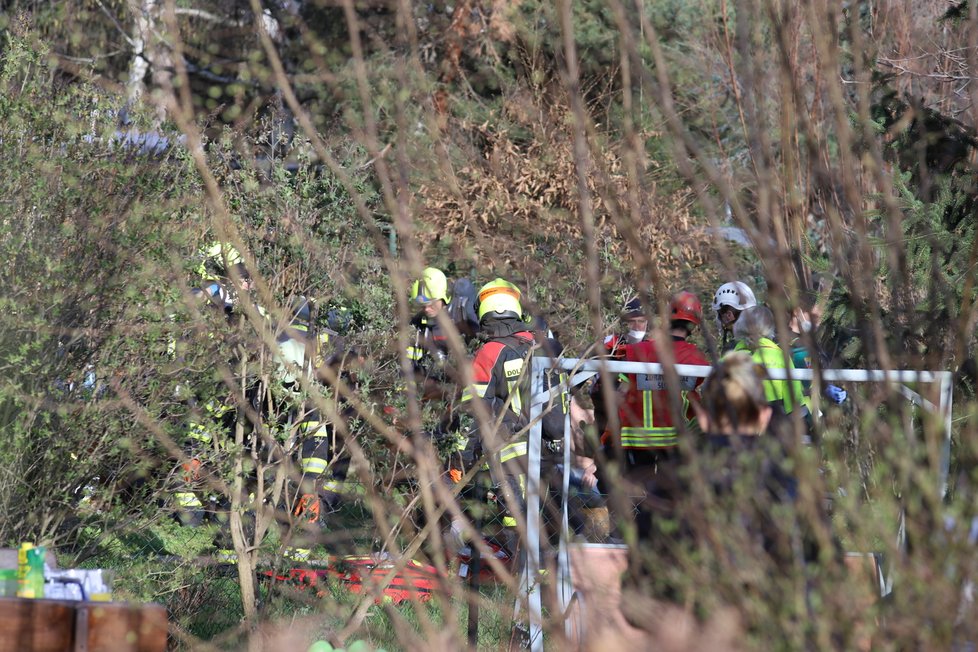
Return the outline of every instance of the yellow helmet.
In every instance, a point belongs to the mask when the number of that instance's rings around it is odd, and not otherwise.
[[[479,292],[479,303],[478,314],[480,321],[488,316],[498,318],[509,317],[522,318],[521,293],[517,286],[501,278],[497,278],[482,287]]]
[[[448,283],[445,274],[437,268],[430,267],[424,269],[420,280],[414,282],[411,288],[410,299],[422,304],[426,304],[439,299],[449,304],[448,287]]]

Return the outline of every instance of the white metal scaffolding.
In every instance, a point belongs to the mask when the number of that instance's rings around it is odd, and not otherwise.
[[[539,587],[541,522],[540,471],[542,451],[542,416],[547,405],[559,400],[555,394],[580,384],[603,371],[609,374],[630,373],[655,375],[664,373],[664,364],[617,361],[531,357],[530,425],[526,500],[527,508],[525,553],[525,565],[521,574],[520,594],[517,599],[517,612],[526,609],[530,649],[535,652],[543,651],[543,604]],[[944,433],[939,472],[940,491],[946,493],[950,460],[952,392],[952,373],[946,371],[823,369],[816,375],[823,382],[885,382],[894,384],[900,393],[925,410],[939,413],[943,417]],[[565,614],[572,600],[573,590],[567,546],[569,539],[568,506],[571,466],[571,427],[569,411],[564,426],[561,531],[557,570],[557,595],[560,612]],[[767,377],[773,380],[790,380],[811,381],[816,377],[815,371],[806,369],[766,369]],[[673,372],[678,376],[706,378],[713,371],[711,366],[672,365]],[[907,383],[939,384],[939,399],[937,405],[905,385]],[[546,390],[546,375],[557,370],[574,374],[567,383]]]

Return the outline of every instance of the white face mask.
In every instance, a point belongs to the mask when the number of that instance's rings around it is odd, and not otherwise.
[[[641,341],[645,338],[646,331],[628,330],[628,337],[636,342]]]
[[[812,322],[808,320],[799,320],[799,326],[804,334],[812,330]]]

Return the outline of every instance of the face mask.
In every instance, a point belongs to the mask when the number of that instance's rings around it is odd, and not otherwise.
[[[804,334],[812,330],[812,322],[805,320],[799,320],[799,326]]]
[[[628,337],[636,341],[640,341],[644,339],[647,331],[628,330]]]

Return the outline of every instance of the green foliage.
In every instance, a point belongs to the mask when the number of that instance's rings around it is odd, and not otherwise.
[[[228,372],[237,336],[213,314],[188,311],[184,296],[195,249],[209,238],[209,213],[200,200],[202,185],[188,158],[178,150],[162,160],[137,156],[112,145],[112,124],[105,119],[107,99],[96,89],[78,83],[64,89],[51,85],[45,53],[32,50],[24,40],[11,39],[0,66],[0,116],[6,133],[0,141],[0,162],[6,170],[0,188],[7,200],[0,204],[0,252],[4,259],[0,349],[9,368],[0,392],[5,443],[0,452],[8,473],[1,487],[6,513],[0,521],[0,539],[10,542],[58,537],[61,525],[84,498],[103,510],[140,511],[151,508],[171,466],[157,466],[156,457],[163,453],[153,423],[180,445],[184,436],[188,390],[202,401],[227,395],[217,389]],[[266,170],[246,163],[235,151],[214,149],[214,167],[241,233],[268,281],[273,305],[287,305],[300,294],[350,307],[360,324],[381,324],[392,312],[384,273],[367,228],[361,225],[348,192],[335,177],[307,164],[290,173],[279,163]],[[354,175],[356,192],[369,203],[376,195],[365,175]],[[352,167],[366,155],[350,146],[341,160]],[[376,333],[355,335],[366,344],[380,340]],[[264,344],[257,346],[254,360],[260,361]],[[180,358],[167,353],[174,342]],[[221,337],[196,337],[208,332]]]
[[[131,414],[106,400],[110,383],[126,375],[128,391],[143,397],[158,378],[133,373],[145,352],[160,351],[158,337],[142,307],[131,303],[135,292],[145,291],[153,274],[149,259],[178,245],[177,226],[171,222],[166,199],[174,193],[194,193],[197,182],[179,166],[164,168],[154,161],[121,161],[108,147],[89,141],[101,137],[85,127],[100,98],[95,89],[77,84],[64,93],[50,85],[46,57],[13,38],[2,59],[0,118],[10,129],[0,145],[0,163],[8,172],[0,182],[6,201],[0,205],[2,268],[5,288],[0,349],[10,365],[2,388],[3,430],[10,434],[1,451],[10,474],[3,486],[5,504],[12,507],[0,524],[0,539],[9,541],[55,537],[63,520],[83,498],[101,505],[124,505],[137,496],[145,498],[146,463],[132,463],[132,445],[146,443]]]
[[[181,10],[179,31],[191,73],[190,101],[206,130],[203,165],[219,186],[213,194],[184,146],[152,159],[121,148],[115,140],[117,99],[82,79],[125,80],[132,51],[108,47],[130,28],[131,2],[13,2],[25,14],[0,16],[4,49],[0,63],[0,356],[6,372],[0,385],[0,539],[62,543],[78,563],[116,568],[122,598],[164,601],[178,629],[232,649],[243,646],[241,577],[208,563],[219,527],[179,528],[170,522],[170,499],[193,420],[218,434],[211,446],[192,450],[208,471],[200,492],[227,498],[242,483],[240,511],[261,563],[278,564],[301,484],[295,471],[296,416],[312,395],[335,407],[337,389],[284,383],[275,348],[299,296],[313,298],[320,309],[347,308],[355,327],[319,352],[325,356],[353,345],[370,356],[350,369],[364,413],[343,420],[345,441],[357,444],[365,493],[309,527],[320,537],[314,555],[404,549],[419,530],[430,534],[417,557],[441,560],[438,516],[421,510],[439,479],[420,487],[410,449],[431,450],[409,434],[382,437],[371,418],[411,415],[405,431],[441,422],[443,404],[413,405],[393,351],[398,321],[382,231],[393,213],[419,216],[410,234],[400,232],[402,251],[418,248],[426,261],[478,280],[501,274],[524,286],[526,303],[545,313],[571,350],[585,350],[599,335],[590,327],[587,246],[595,244],[601,307],[615,325],[619,306],[654,271],[670,285],[686,284],[705,298],[720,278],[749,270],[757,292],[782,283],[751,251],[736,251],[728,270],[711,257],[694,191],[721,196],[713,180],[684,178],[680,165],[713,162],[749,215],[798,211],[807,221],[811,268],[830,275],[848,240],[829,237],[825,214],[808,211],[849,179],[781,180],[816,165],[802,145],[793,168],[787,159],[799,125],[776,124],[783,91],[771,15],[746,16],[717,1],[651,0],[623,7],[638,44],[629,80],[621,79],[621,38],[611,2],[569,2],[589,120],[587,161],[575,147],[566,90],[560,83],[565,47],[554,2],[413,4],[408,15],[380,6],[357,5],[366,58],[354,62],[343,9],[304,2],[297,17],[271,4],[286,34],[276,45],[300,102],[350,180],[346,184],[317,157],[306,133],[290,137],[277,88],[246,2],[212,3],[213,16]],[[911,360],[943,348],[960,306],[974,239],[974,136],[935,111],[909,115],[892,94],[874,91],[874,124],[864,131],[853,106],[820,103],[819,79],[850,78],[857,52],[844,51],[842,71],[807,65],[811,34],[798,33],[797,71],[827,169],[849,154],[861,161],[874,137],[886,150],[899,218],[895,233],[887,214],[866,214],[878,264],[862,270],[879,296],[887,347]],[[969,575],[955,571],[975,556],[962,533],[936,523],[941,507],[930,459],[910,447],[939,428],[882,390],[822,413],[826,464],[799,454],[791,469],[806,473],[804,508],[769,510],[794,536],[829,495],[835,502],[834,527],[847,547],[895,552],[896,513],[907,513],[915,554],[892,604],[882,623],[934,634],[893,634],[897,647],[952,647],[949,626],[939,624]],[[833,576],[840,568],[826,551],[818,564],[773,568],[738,529],[736,503],[715,512],[693,509],[707,531],[668,569],[653,557],[659,591],[684,593],[700,618],[737,607],[751,648],[855,647],[862,612],[855,616],[858,583]],[[460,633],[466,609],[458,591],[439,604],[371,608],[355,636],[391,649],[435,630]],[[227,314],[193,298],[200,249],[226,236],[245,251],[259,285]],[[360,600],[333,581],[320,602],[263,589],[261,617],[279,621],[307,615],[317,620],[316,637],[333,635],[355,615]],[[824,320],[838,365],[866,365],[871,310],[854,304],[847,279],[840,279]],[[703,161],[679,160],[655,98],[660,73],[668,73],[684,134],[703,149]],[[482,646],[495,647],[509,635],[512,594],[483,588]],[[578,171],[582,170],[598,224],[593,243],[584,240]],[[622,136],[628,124],[646,155],[632,179]],[[655,27],[667,70],[656,70],[638,11]],[[834,109],[857,136],[850,153],[826,116]],[[130,111],[139,130],[158,124],[158,115],[137,103]],[[633,210],[641,233],[623,235],[617,213]],[[681,536],[681,522],[661,520],[665,540]],[[61,47],[63,70],[34,39]],[[964,439],[955,445],[959,461],[978,457]],[[637,269],[635,252],[650,252],[651,269]],[[949,513],[967,523],[971,507],[955,504]],[[275,518],[259,535],[254,524],[275,509]],[[755,116],[743,119],[744,97],[757,104]],[[207,412],[207,405],[228,406],[228,419]],[[888,255],[900,252],[907,278]],[[973,470],[961,461],[962,487]]]
[[[887,154],[894,164],[891,179],[897,198],[899,233],[893,233],[890,214],[881,210],[867,215],[877,237],[874,243],[878,268],[873,272],[886,292],[880,298],[884,332],[891,337],[885,347],[906,354],[909,360],[928,354],[941,355],[954,331],[963,299],[964,279],[968,276],[975,233],[973,214],[978,199],[970,157],[975,149],[975,138],[952,119],[926,109],[921,116],[905,124],[901,131],[889,134]],[[836,284],[825,321],[829,328],[828,338],[839,353],[838,358],[848,366],[867,364],[866,338],[855,338],[856,329],[868,319],[867,306],[856,306],[847,284]],[[884,138],[883,129],[893,129],[911,109],[881,80],[874,111],[880,132],[871,137]],[[898,253],[905,270],[893,267],[892,254]]]

